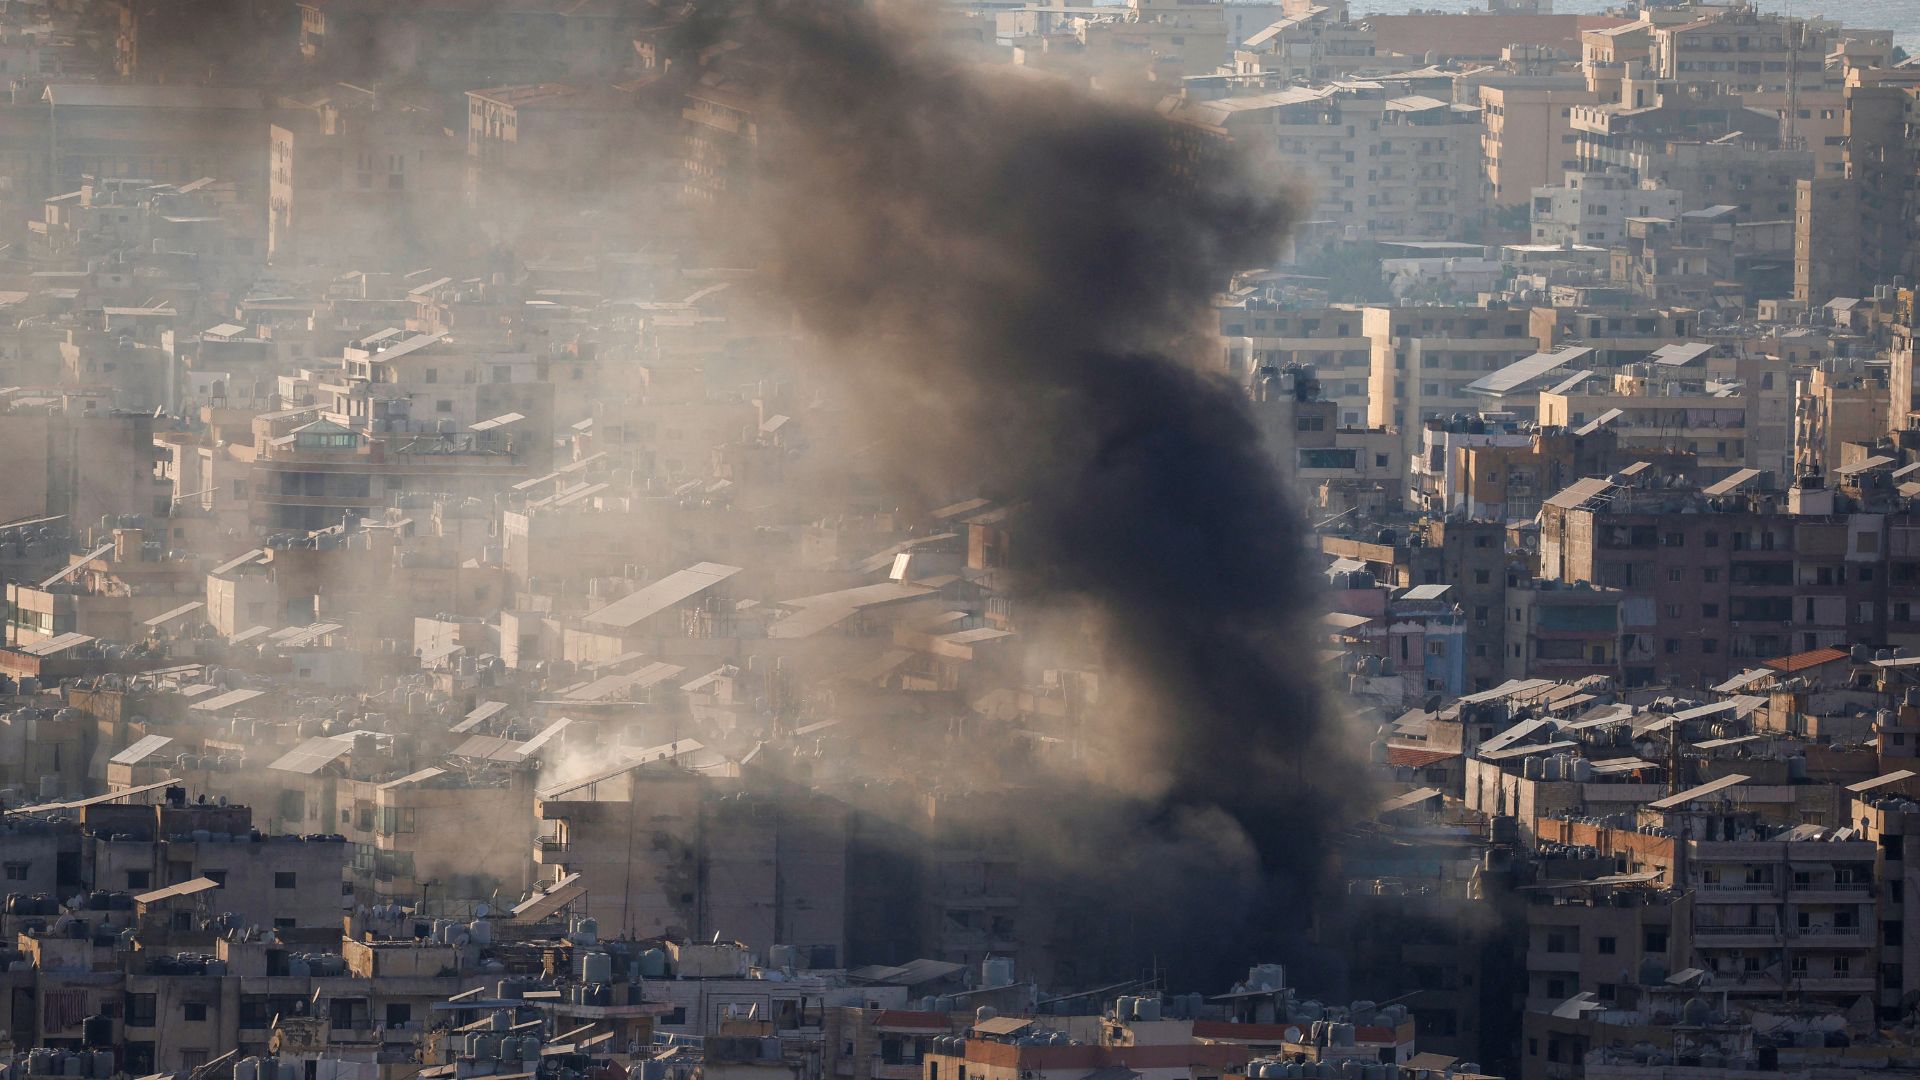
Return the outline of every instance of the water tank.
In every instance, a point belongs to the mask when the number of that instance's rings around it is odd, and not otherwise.
[[[1563,759],[1561,755],[1546,755],[1542,761],[1541,778],[1545,781],[1552,782],[1559,781],[1562,776]]]
[[[468,927],[469,939],[472,944],[479,947],[486,947],[491,945],[491,923],[484,919],[475,919]]]
[[[1787,758],[1788,775],[1791,780],[1806,780],[1808,775],[1806,757],[1801,754],[1794,754]]]
[[[250,1056],[239,1060],[235,1065],[234,1080],[259,1080],[259,1060]]]
[[[528,1035],[521,1039],[521,1057],[523,1061],[535,1062],[539,1060],[542,1047],[542,1040],[537,1036]]]
[[[1524,779],[1537,781],[1543,779],[1544,769],[1542,761],[1538,756],[1529,756],[1524,759],[1522,769]]]
[[[582,981],[589,983],[611,983],[613,968],[611,955],[603,951],[596,951],[584,954],[582,965]]]
[[[1573,758],[1572,763],[1572,770],[1571,779],[1577,782],[1585,783],[1591,782],[1594,774],[1592,762],[1585,758]]]
[[[497,1034],[489,1033],[481,1033],[477,1041],[475,1056],[476,1060],[492,1061],[498,1058],[500,1046],[500,1038]],[[496,1012],[496,1016],[507,1015]]]
[[[518,1037],[510,1035],[501,1040],[499,1057],[504,1061],[520,1061],[520,1041]]]
[[[782,971],[795,970],[798,966],[798,949],[792,945],[777,945],[770,946],[768,953],[768,966]]]
[[[95,1080],[110,1080],[116,1073],[116,1063],[114,1050],[95,1050],[91,1056],[91,1077]]]
[[[1162,1000],[1157,996],[1144,996],[1136,999],[1136,1019],[1143,1021],[1157,1021],[1161,1019],[1162,1011]]]
[[[982,962],[983,988],[1005,987],[1012,984],[1014,980],[1014,963],[1011,957],[989,956]]]
[[[639,964],[642,977],[647,978],[663,978],[667,972],[667,955],[663,950],[656,948],[651,948],[642,952],[639,957]]]
[[[292,1061],[276,1061],[276,1070],[277,1080],[301,1080],[302,1068],[299,1063]]]
[[[589,916],[579,919],[576,933],[578,942],[582,944],[597,944],[598,939],[597,932],[597,920]]]
[[[490,1029],[494,1032],[504,1032],[510,1029],[514,1019],[514,1012],[510,1009],[497,1009],[490,1015]]]
[[[998,1017],[997,1010],[990,1006],[979,1006],[975,1012],[975,1024],[985,1023]]]
[[[1351,1023],[1340,1023],[1333,1025],[1331,1044],[1338,1046],[1350,1046],[1355,1045],[1355,1026]]]

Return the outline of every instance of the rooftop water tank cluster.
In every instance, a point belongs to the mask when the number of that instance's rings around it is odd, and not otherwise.
[[[41,1077],[63,1077],[75,1080],[107,1080],[115,1074],[115,1054],[110,1050],[88,1050],[72,1051],[56,1049],[37,1048],[27,1052],[26,1075]]]

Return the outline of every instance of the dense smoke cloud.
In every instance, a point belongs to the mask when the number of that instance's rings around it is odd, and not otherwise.
[[[1209,367],[1200,318],[1230,270],[1271,261],[1292,215],[1288,192],[1258,185],[1236,159],[1190,141],[1151,112],[1094,98],[1046,77],[966,67],[902,22],[846,4],[772,0],[733,7],[749,46],[738,53],[764,107],[755,209],[740,226],[772,242],[781,290],[902,471],[932,500],[971,489],[1014,505],[1012,586],[1024,630],[1069,611],[1095,642],[1104,676],[1099,719],[1087,733],[1098,759],[1093,783],[1006,809],[1044,865],[1062,867],[1060,885],[1120,905],[1129,945],[1171,950],[1158,963],[1187,978],[1221,978],[1263,943],[1299,928],[1334,825],[1363,786],[1324,695],[1307,623],[1316,599],[1302,556],[1303,530],[1262,447],[1241,389]]]

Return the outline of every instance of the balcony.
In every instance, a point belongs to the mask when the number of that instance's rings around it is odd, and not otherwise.
[[[1812,926],[1798,929],[1792,938],[1794,944],[1803,947],[1823,947],[1849,949],[1863,949],[1871,943],[1863,927],[1848,927]]]
[[[1764,925],[1756,926],[1728,926],[1696,925],[1693,929],[1696,949],[1721,949],[1778,946],[1784,937],[1778,927]]]
[[[1875,979],[1866,975],[1844,975],[1840,976],[1808,977],[1793,977],[1790,982],[1791,988],[1802,992],[1858,993],[1871,992],[1875,987]]]
[[[1872,884],[1868,882],[1813,882],[1805,884],[1794,884],[1788,896],[1788,901],[1802,903],[1867,903],[1872,901]]]
[[[1772,902],[1780,899],[1779,885],[1773,883],[1715,882],[1697,884],[1696,903],[1710,904]]]
[[[552,865],[564,863],[570,850],[570,844],[556,838],[542,837],[535,840],[533,855],[533,861],[538,865]]]

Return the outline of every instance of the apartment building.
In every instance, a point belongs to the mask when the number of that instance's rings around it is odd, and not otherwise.
[[[1369,306],[1364,309],[1362,326],[1371,346],[1372,362],[1368,388],[1369,426],[1393,429],[1401,433],[1404,453],[1411,457],[1418,445],[1425,420],[1477,410],[1483,399],[1467,391],[1469,385],[1535,352],[1537,343],[1529,333],[1527,313],[1503,307]]]
[[[1300,308],[1275,302],[1253,294],[1218,308],[1227,368],[1235,378],[1246,379],[1259,368],[1283,369],[1294,366],[1311,369],[1320,384],[1320,395],[1337,404],[1336,426],[1347,428],[1363,427],[1369,424],[1368,392],[1372,363],[1372,345],[1365,333],[1362,308],[1350,305]]]
[[[1531,238],[1535,243],[1569,245],[1588,244],[1612,247],[1623,241],[1627,219],[1634,217],[1677,218],[1681,210],[1682,194],[1647,181],[1636,183],[1619,173],[1585,173],[1570,170],[1559,185],[1538,187],[1532,191]]]
[[[1535,188],[1547,186],[1570,171],[1582,168],[1576,149],[1572,117],[1575,107],[1596,104],[1601,98],[1577,76],[1502,76],[1481,83],[1477,90],[1484,117],[1482,148],[1488,195],[1495,207],[1529,207]]]
[[[1886,621],[1893,594],[1905,601],[1904,584],[1890,584],[1884,553],[1908,528],[1875,514],[1837,511],[1834,491],[1802,483],[1785,494],[1743,490],[1759,475],[1742,472],[1700,493],[1634,488],[1599,479],[1581,481],[1547,500],[1542,512],[1540,578],[1566,583],[1587,582],[1623,592],[1623,666],[1628,684],[1660,680],[1711,681],[1758,660],[1858,641],[1879,642],[1892,628]]]
[[[1792,415],[1789,409],[1790,385],[1783,372],[1768,370],[1760,357],[1741,357],[1738,376],[1716,376],[1697,367],[1658,363],[1632,365],[1609,378],[1591,377],[1572,388],[1543,390],[1538,398],[1540,423],[1578,430],[1593,425],[1612,429],[1621,446],[1651,453],[1683,452],[1694,455],[1702,479],[1716,479],[1743,467],[1785,475],[1792,448]]]
[[[280,264],[335,264],[396,246],[414,259],[450,240],[440,219],[443,208],[463,195],[466,181],[464,144],[445,136],[440,116],[426,103],[391,97],[343,85],[285,112],[270,130],[266,253]]]
[[[1361,82],[1297,86],[1258,95],[1206,99],[1176,98],[1161,105],[1162,113],[1207,136],[1225,140],[1244,149],[1276,177],[1305,184],[1311,191],[1310,219],[1354,239],[1427,239],[1453,235],[1479,212],[1481,185],[1475,155],[1480,116],[1477,109],[1416,95],[1393,96],[1381,83]]]

